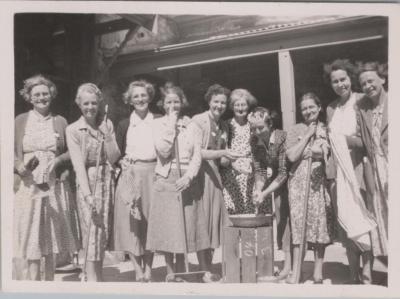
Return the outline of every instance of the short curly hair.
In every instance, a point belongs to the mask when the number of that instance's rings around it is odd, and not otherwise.
[[[234,90],[230,93],[230,99],[229,106],[232,111],[235,103],[235,102],[241,99],[245,99],[249,107],[249,110],[256,106],[257,104],[257,100],[248,90],[239,88]]]
[[[171,82],[167,82],[164,86],[160,88],[161,95],[161,99],[157,102],[157,106],[162,110],[164,110],[163,106],[164,102],[165,99],[168,94],[174,94],[178,96],[182,104],[182,108],[187,108],[189,105],[186,97],[184,93],[183,89],[178,86],[176,86]]]
[[[330,86],[331,84],[331,73],[338,70],[342,70],[346,72],[349,77],[352,84],[352,86],[356,86],[357,80],[356,68],[354,64],[348,59],[337,59],[333,61],[334,62],[324,64],[323,67],[324,75],[323,73],[323,78],[325,83]]]
[[[57,95],[57,90],[56,86],[51,80],[44,76],[40,74],[30,77],[23,81],[23,88],[19,91],[20,95],[24,98],[25,101],[30,102],[31,102],[31,92],[34,87],[40,85],[44,85],[48,87],[52,101]]]
[[[123,100],[125,104],[128,104],[130,99],[132,95],[133,89],[136,87],[141,87],[145,88],[149,97],[149,101],[150,103],[153,99],[155,95],[155,90],[154,85],[147,81],[142,79],[143,80],[136,80],[131,82],[128,87],[126,91],[123,95]]]
[[[77,92],[75,99],[76,104],[80,105],[81,100],[81,96],[83,92],[91,93],[96,95],[97,102],[101,102],[103,99],[103,95],[101,91],[95,84],[91,83],[83,83],[78,87]]]
[[[205,101],[209,104],[213,96],[218,95],[225,95],[227,98],[227,102],[229,102],[229,96],[231,92],[228,88],[224,87],[219,84],[212,84],[208,89],[205,95]]]
[[[356,65],[356,72],[359,77],[361,73],[369,71],[373,71],[376,72],[379,77],[387,79],[388,75],[388,64],[386,63],[380,63],[376,61],[372,61],[374,62],[364,62],[366,63],[361,62],[357,62]]]
[[[307,92],[300,97],[299,102],[299,106],[301,106],[301,103],[306,100],[308,99],[312,99],[317,106],[320,107],[322,106],[320,98],[313,92]]]

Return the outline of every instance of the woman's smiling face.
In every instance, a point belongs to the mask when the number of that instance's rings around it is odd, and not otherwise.
[[[316,103],[314,99],[310,98],[305,98],[301,103],[300,105],[301,113],[306,124],[308,124],[312,122],[316,122],[318,119],[319,114],[321,110],[321,107]]]
[[[85,91],[83,91],[80,95],[80,99],[79,106],[81,110],[82,114],[86,120],[91,121],[95,120],[96,117],[99,110],[99,102],[97,98],[96,94]]]
[[[227,107],[227,96],[223,94],[217,94],[212,96],[210,101],[209,104],[209,109],[215,119],[219,119],[225,111]]]
[[[130,95],[129,103],[134,106],[134,109],[139,112],[145,112],[148,110],[148,106],[150,101],[150,98],[148,93],[145,87],[137,86],[135,86],[132,90],[131,97]]]
[[[359,75],[359,80],[362,90],[366,95],[368,97],[371,99],[379,99],[381,93],[383,89],[383,86],[385,82],[385,79],[381,78],[375,71],[365,71]]]
[[[339,97],[343,98],[347,98],[350,96],[351,92],[351,82],[350,78],[345,70],[339,69],[331,72],[330,77],[331,82],[331,86],[334,91]]]
[[[234,98],[233,110],[235,117],[239,118],[243,118],[247,116],[249,108],[249,106],[246,99],[242,97],[243,98],[235,99]]]
[[[45,84],[41,84],[33,87],[30,93],[31,102],[33,106],[34,110],[35,110],[41,113],[46,113],[49,111],[52,98],[51,99],[51,94],[48,86],[44,85]]]

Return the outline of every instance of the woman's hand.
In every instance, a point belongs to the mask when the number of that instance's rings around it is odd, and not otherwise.
[[[93,212],[93,209],[95,209],[95,200],[94,196],[90,195],[86,195],[84,199],[86,203]]]
[[[121,170],[125,170],[129,167],[130,163],[124,158],[122,158],[119,162],[119,164],[121,168]]]
[[[31,172],[34,171],[39,164],[39,161],[37,157],[35,156],[34,156],[26,163],[25,167],[27,170]]]
[[[253,193],[253,202],[255,206],[260,206],[264,201],[264,200],[266,197],[261,190],[255,190]]]
[[[53,172],[58,166],[60,163],[60,159],[57,157],[56,157],[50,161],[49,162],[47,166],[47,169],[49,174]]]
[[[222,156],[220,162],[221,166],[226,167],[228,167],[231,163],[231,161],[227,158],[224,156]]]
[[[186,189],[190,186],[190,182],[191,182],[190,178],[186,176],[183,176],[176,181],[175,186],[177,191],[180,192]]]
[[[315,134],[317,130],[317,123],[315,122],[311,122],[313,123],[310,123],[306,132],[305,136],[308,140],[309,139],[314,135],[315,135]]]
[[[230,161],[233,161],[239,158],[243,157],[243,155],[234,151],[230,149],[226,149],[224,150],[223,151],[223,157],[224,157]]]

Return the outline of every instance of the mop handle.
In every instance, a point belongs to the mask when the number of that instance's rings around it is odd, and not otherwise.
[[[297,270],[295,274],[295,279],[296,283],[299,283],[301,274],[302,262],[303,258],[302,257],[305,250],[306,242],[307,216],[308,218],[307,212],[308,214],[308,200],[310,188],[311,178],[311,176],[312,156],[310,156],[307,160],[306,187],[305,191],[305,195],[303,207],[304,214],[302,220],[300,244],[299,252],[299,256],[296,262],[298,265],[296,268]],[[311,138],[310,143],[310,147],[313,145],[315,138],[314,134]]]
[[[184,256],[186,272],[190,271],[189,270],[188,253],[187,243],[186,228],[184,209],[184,205],[182,195],[180,191],[179,198],[181,202],[181,217],[183,226],[184,242]],[[175,151],[175,156],[179,177],[180,178],[182,177],[182,173],[181,168],[179,154],[178,136],[178,132],[177,135],[175,139],[175,143],[174,147]]]
[[[104,137],[102,137],[97,155],[96,160],[95,177],[94,184],[92,192],[92,196],[95,197],[97,184],[100,161],[102,150],[104,142]],[[83,270],[84,276],[83,274],[83,278],[86,282],[87,278],[86,268],[87,264],[88,250],[90,238],[90,234],[92,225],[92,219],[90,219],[88,225],[88,232],[87,237],[85,254]],[[107,125],[108,105],[106,105],[105,108],[105,113],[104,120],[106,127]],[[93,205],[91,208],[93,209]]]

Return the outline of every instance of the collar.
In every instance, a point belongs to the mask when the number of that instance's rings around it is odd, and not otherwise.
[[[31,111],[31,115],[36,119],[40,121],[44,121],[49,120],[52,116],[52,114],[50,113],[46,116],[41,115],[40,113],[33,109]]]
[[[82,115],[78,120],[77,122],[78,128],[78,129],[82,130],[83,129],[88,129],[88,125],[86,121]]]
[[[134,126],[136,126],[143,122],[147,124],[151,124],[151,122],[154,118],[153,114],[149,111],[145,117],[146,118],[142,119],[137,115],[135,111],[133,111],[130,117],[130,124]]]
[[[276,139],[275,134],[276,130],[275,130],[271,133],[270,137],[269,142],[269,144],[274,144]]]

